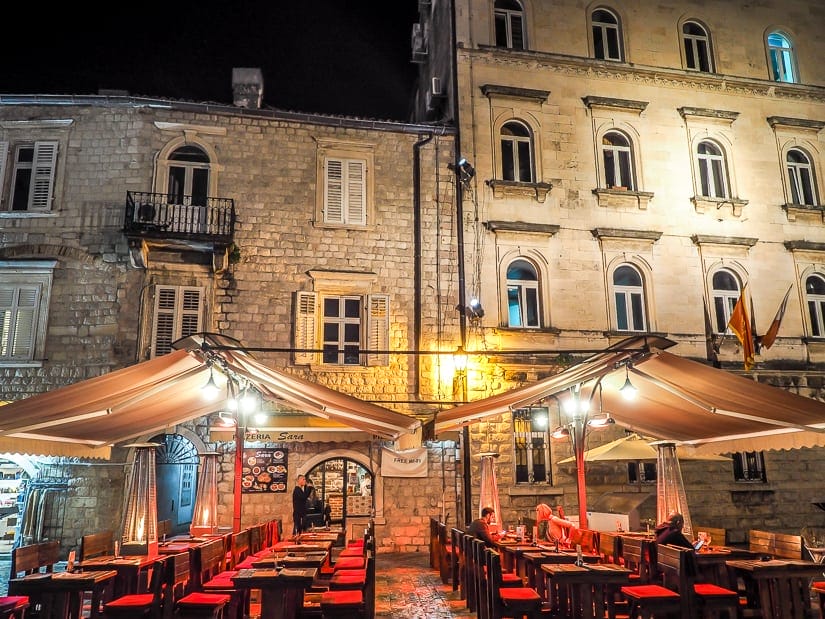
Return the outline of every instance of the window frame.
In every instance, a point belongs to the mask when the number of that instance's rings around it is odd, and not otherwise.
[[[731,199],[732,195],[727,152],[718,141],[707,139],[698,140],[694,153],[697,169],[697,185],[698,193],[701,197],[717,199]],[[703,146],[709,146],[716,149],[718,153],[700,153]],[[717,184],[719,180],[722,185],[720,194]]]
[[[515,329],[540,329],[542,325],[542,305],[540,280],[542,274],[533,262],[520,256],[508,261],[505,271],[505,305],[507,312],[507,327]],[[535,280],[511,279],[509,275],[510,270],[517,263],[522,263],[531,269],[535,276]],[[513,315],[511,308],[511,290],[516,290],[518,313],[521,324],[514,324],[512,319]],[[529,321],[531,313],[534,317],[534,324],[524,324]],[[532,299],[529,291],[533,292]]]
[[[551,447],[549,423],[549,409],[545,407],[531,407],[514,410],[512,414],[513,432],[513,467],[514,481],[515,485],[534,484],[543,484],[552,485],[553,481],[552,472]],[[544,479],[536,479],[543,457],[545,472]]]
[[[348,368],[370,366],[389,366],[389,337],[390,303],[389,295],[361,292],[354,289],[345,292],[340,290],[296,291],[295,302],[294,340],[296,350],[293,355],[293,364],[318,365],[327,368]],[[337,363],[330,362],[325,359],[326,353],[316,351],[324,348],[326,340],[325,325],[334,323],[339,325],[358,324],[359,332],[358,360],[354,363],[340,362],[345,360],[345,352],[336,352]],[[347,300],[359,300],[359,314],[357,324],[352,318],[339,320],[324,315],[325,301],[330,299]],[[339,349],[341,340],[339,335]]]
[[[185,286],[166,284],[154,284],[153,289],[150,345],[148,357],[153,358],[166,354],[172,350],[171,344],[181,338],[204,331],[206,302],[205,296],[206,288],[198,286]],[[166,326],[160,322],[161,316],[170,321],[168,331],[168,342],[159,341],[165,334],[159,330]],[[196,295],[196,307],[186,306],[192,301],[192,294]],[[170,294],[172,298],[172,306],[163,307]],[[194,327],[190,324],[193,317],[195,321]]]
[[[534,134],[529,125],[519,119],[507,119],[498,130],[501,164],[501,179],[507,181],[529,183],[534,183],[536,176]],[[527,154],[529,179],[520,178],[523,171],[522,160],[523,154],[520,147],[526,144],[528,150]],[[522,129],[528,135],[505,135],[504,132],[508,127]],[[511,167],[506,165],[506,152],[510,152],[510,161]]]
[[[825,289],[825,274],[817,272],[806,274],[803,288],[805,292],[806,316],[810,332],[810,337],[819,340],[825,340],[825,293],[810,293],[808,284],[811,279],[819,279]]]
[[[767,478],[763,451],[751,451],[747,452],[735,452],[731,454],[733,465],[734,482],[738,483],[767,483]]]
[[[718,335],[724,334],[729,332],[728,327],[731,315],[736,303],[741,295],[743,287],[743,282],[736,272],[727,268],[717,268],[712,271],[709,278],[711,285],[711,306],[713,309],[713,332]],[[738,287],[735,291],[722,288],[717,288],[714,281],[716,274],[724,273],[730,276]],[[720,330],[721,321],[724,321],[724,328]]]
[[[649,331],[649,321],[647,305],[646,276],[638,266],[630,262],[624,262],[617,264],[610,272],[610,290],[613,301],[613,319],[616,330],[623,333],[643,333]],[[616,284],[617,273],[625,267],[628,268],[637,274],[640,280],[640,285]],[[636,309],[641,310],[641,329],[631,328],[636,326]],[[623,307],[626,327],[622,328],[621,324],[620,307]],[[634,307],[634,297],[639,297],[638,308]]]
[[[316,173],[316,199],[314,223],[315,227],[357,229],[367,229],[375,225],[374,218],[374,145],[370,143],[350,142],[320,138],[316,138],[317,148]],[[362,211],[348,211],[344,198],[348,189],[350,178],[346,166],[347,162],[360,166],[362,178],[360,183]],[[337,214],[330,211],[328,201],[331,180],[339,183],[342,198]],[[327,163],[333,161],[342,162],[341,177],[339,180],[329,178],[330,167]]]
[[[526,22],[524,6],[519,0],[509,0],[510,3],[519,6],[518,10],[510,8],[499,7],[500,0],[496,0],[493,4],[494,9],[493,20],[493,39],[496,47],[506,49],[524,50],[528,49],[527,43]],[[520,21],[521,33],[521,45],[516,47],[514,39],[514,20]],[[499,34],[503,34],[506,40],[502,42],[499,39]],[[501,32],[499,28],[500,22],[503,28]]]
[[[779,29],[775,29],[767,32],[765,38],[765,42],[769,77],[772,81],[791,84],[800,83],[796,54],[793,39],[787,32]],[[787,43],[787,47],[774,44],[770,41],[772,37],[776,37],[781,38],[783,42]]]
[[[54,192],[60,145],[58,140],[20,140],[15,142],[5,141],[0,142],[0,211],[12,214],[41,213],[48,213],[53,211]],[[14,208],[20,190],[25,190],[25,195],[21,200],[26,203],[23,208]],[[22,152],[31,149],[31,161],[21,159]]]
[[[3,328],[3,324],[9,325],[12,315],[19,316],[19,293],[21,289],[27,288],[34,296],[30,305],[31,313],[28,327],[31,341],[25,354],[14,355],[10,353],[0,355],[0,366],[40,366],[45,357],[46,341],[51,296],[53,284],[54,271],[58,260],[0,260],[0,291],[11,292],[8,305],[9,319],[0,323],[0,338],[7,339],[7,343],[0,342],[0,354],[4,347],[14,348],[20,329]]]
[[[787,149],[784,160],[789,192],[790,204],[804,206],[820,206],[816,177],[816,170],[813,159],[807,151],[797,146],[793,146]],[[806,161],[803,163],[788,161],[793,153],[797,153]],[[806,199],[801,199],[803,193],[807,194]],[[805,177],[807,171],[807,180]]]
[[[715,73],[715,65],[713,55],[713,49],[710,31],[705,25],[694,19],[689,19],[682,22],[680,29],[680,35],[682,43],[682,49],[684,66],[686,70],[704,73]],[[702,31],[702,34],[690,33],[684,31],[688,26],[692,26]],[[704,51],[704,58],[707,64],[702,67],[702,51]]]
[[[631,191],[637,191],[637,176],[635,168],[635,160],[634,143],[630,136],[623,131],[616,129],[610,129],[602,134],[600,138],[600,160],[605,188],[610,189],[618,187],[624,187]],[[605,144],[605,140],[611,139],[611,136],[616,136],[624,141],[627,145]],[[624,182],[621,169],[624,162],[629,177],[628,182]],[[613,166],[608,166],[608,154],[613,157]],[[616,183],[617,176],[620,182]],[[607,171],[612,168],[611,173]],[[611,178],[614,182],[610,182]]]
[[[327,157],[324,161],[324,197],[323,220],[324,224],[330,224],[348,226],[365,226],[367,222],[366,217],[366,177],[367,161],[362,159],[339,157]],[[340,194],[340,205],[332,204],[331,196],[334,196],[336,191]],[[336,177],[335,171],[340,165],[340,175]]]
[[[625,62],[625,56],[621,20],[615,10],[604,6],[599,6],[590,11],[589,16],[592,51],[593,57],[599,60],[618,62]],[[596,14],[600,12],[605,12],[614,19],[616,23],[597,21]],[[616,48],[616,57],[610,56],[610,46],[612,42]]]

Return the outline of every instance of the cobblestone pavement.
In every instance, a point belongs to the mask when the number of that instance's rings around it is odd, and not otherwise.
[[[437,571],[429,567],[429,558],[427,553],[388,553],[376,555],[376,619],[442,619],[475,617],[475,613],[468,612],[464,601],[460,599],[459,593],[452,590],[452,585],[443,585]]]

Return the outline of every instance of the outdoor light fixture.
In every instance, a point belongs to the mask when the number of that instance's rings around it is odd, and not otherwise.
[[[462,372],[466,371],[468,362],[468,357],[466,352],[464,351],[463,346],[459,345],[456,350],[453,354],[453,362],[454,368],[456,372]]]
[[[229,413],[222,411],[218,413],[218,423],[223,427],[235,427],[236,422],[233,416]]]
[[[592,427],[604,427],[608,425],[615,424],[615,420],[611,417],[609,413],[599,415],[595,416],[588,421],[588,425]]]
[[[629,378],[629,373],[628,366],[626,363],[625,367],[626,371],[626,380],[623,386],[619,390],[623,398],[627,401],[631,401],[635,399],[637,394],[637,389],[631,382]]]
[[[478,298],[473,297],[470,301],[468,306],[465,309],[465,314],[470,318],[482,318],[484,315],[484,310]]]
[[[155,443],[140,443],[126,446],[134,447],[136,451],[127,494],[127,502],[123,520],[121,552],[125,555],[141,555],[156,556],[158,552],[157,517],[156,449],[159,445]]]
[[[190,530],[190,534],[194,537],[213,534],[217,531],[217,513],[218,493],[217,486],[218,452],[207,452],[198,454],[201,458],[201,466],[198,478],[197,492]]]
[[[551,438],[556,439],[562,439],[567,438],[571,435],[568,429],[562,426],[558,426],[551,435]]]
[[[252,389],[248,386],[246,386],[241,395],[239,406],[242,413],[251,413],[257,411],[257,400]]]
[[[220,392],[220,389],[216,383],[215,383],[212,366],[210,365],[210,371],[209,378],[207,382],[201,389],[203,394],[206,399],[210,400],[214,400]]]

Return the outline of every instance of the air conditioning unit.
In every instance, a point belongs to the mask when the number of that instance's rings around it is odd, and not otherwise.
[[[427,43],[423,26],[419,23],[413,24],[411,40],[412,52],[412,62],[425,62],[428,52],[427,47]]]

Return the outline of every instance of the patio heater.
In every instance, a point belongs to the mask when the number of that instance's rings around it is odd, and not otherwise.
[[[201,458],[201,465],[198,480],[197,492],[192,521],[190,527],[190,534],[194,537],[213,534],[217,531],[217,475],[219,452],[205,452],[198,454]]]
[[[156,448],[161,446],[155,443],[139,443],[126,446],[136,449],[135,458],[127,492],[127,500],[123,525],[121,550],[124,555],[146,555],[153,556],[158,554],[157,507],[156,462]]]
[[[650,444],[658,447],[657,468],[657,522],[664,522],[670,513],[675,511],[681,513],[684,517],[684,524],[683,533],[689,539],[694,539],[691,520],[683,480],[679,463],[676,453],[676,443],[665,441],[658,441]]]

